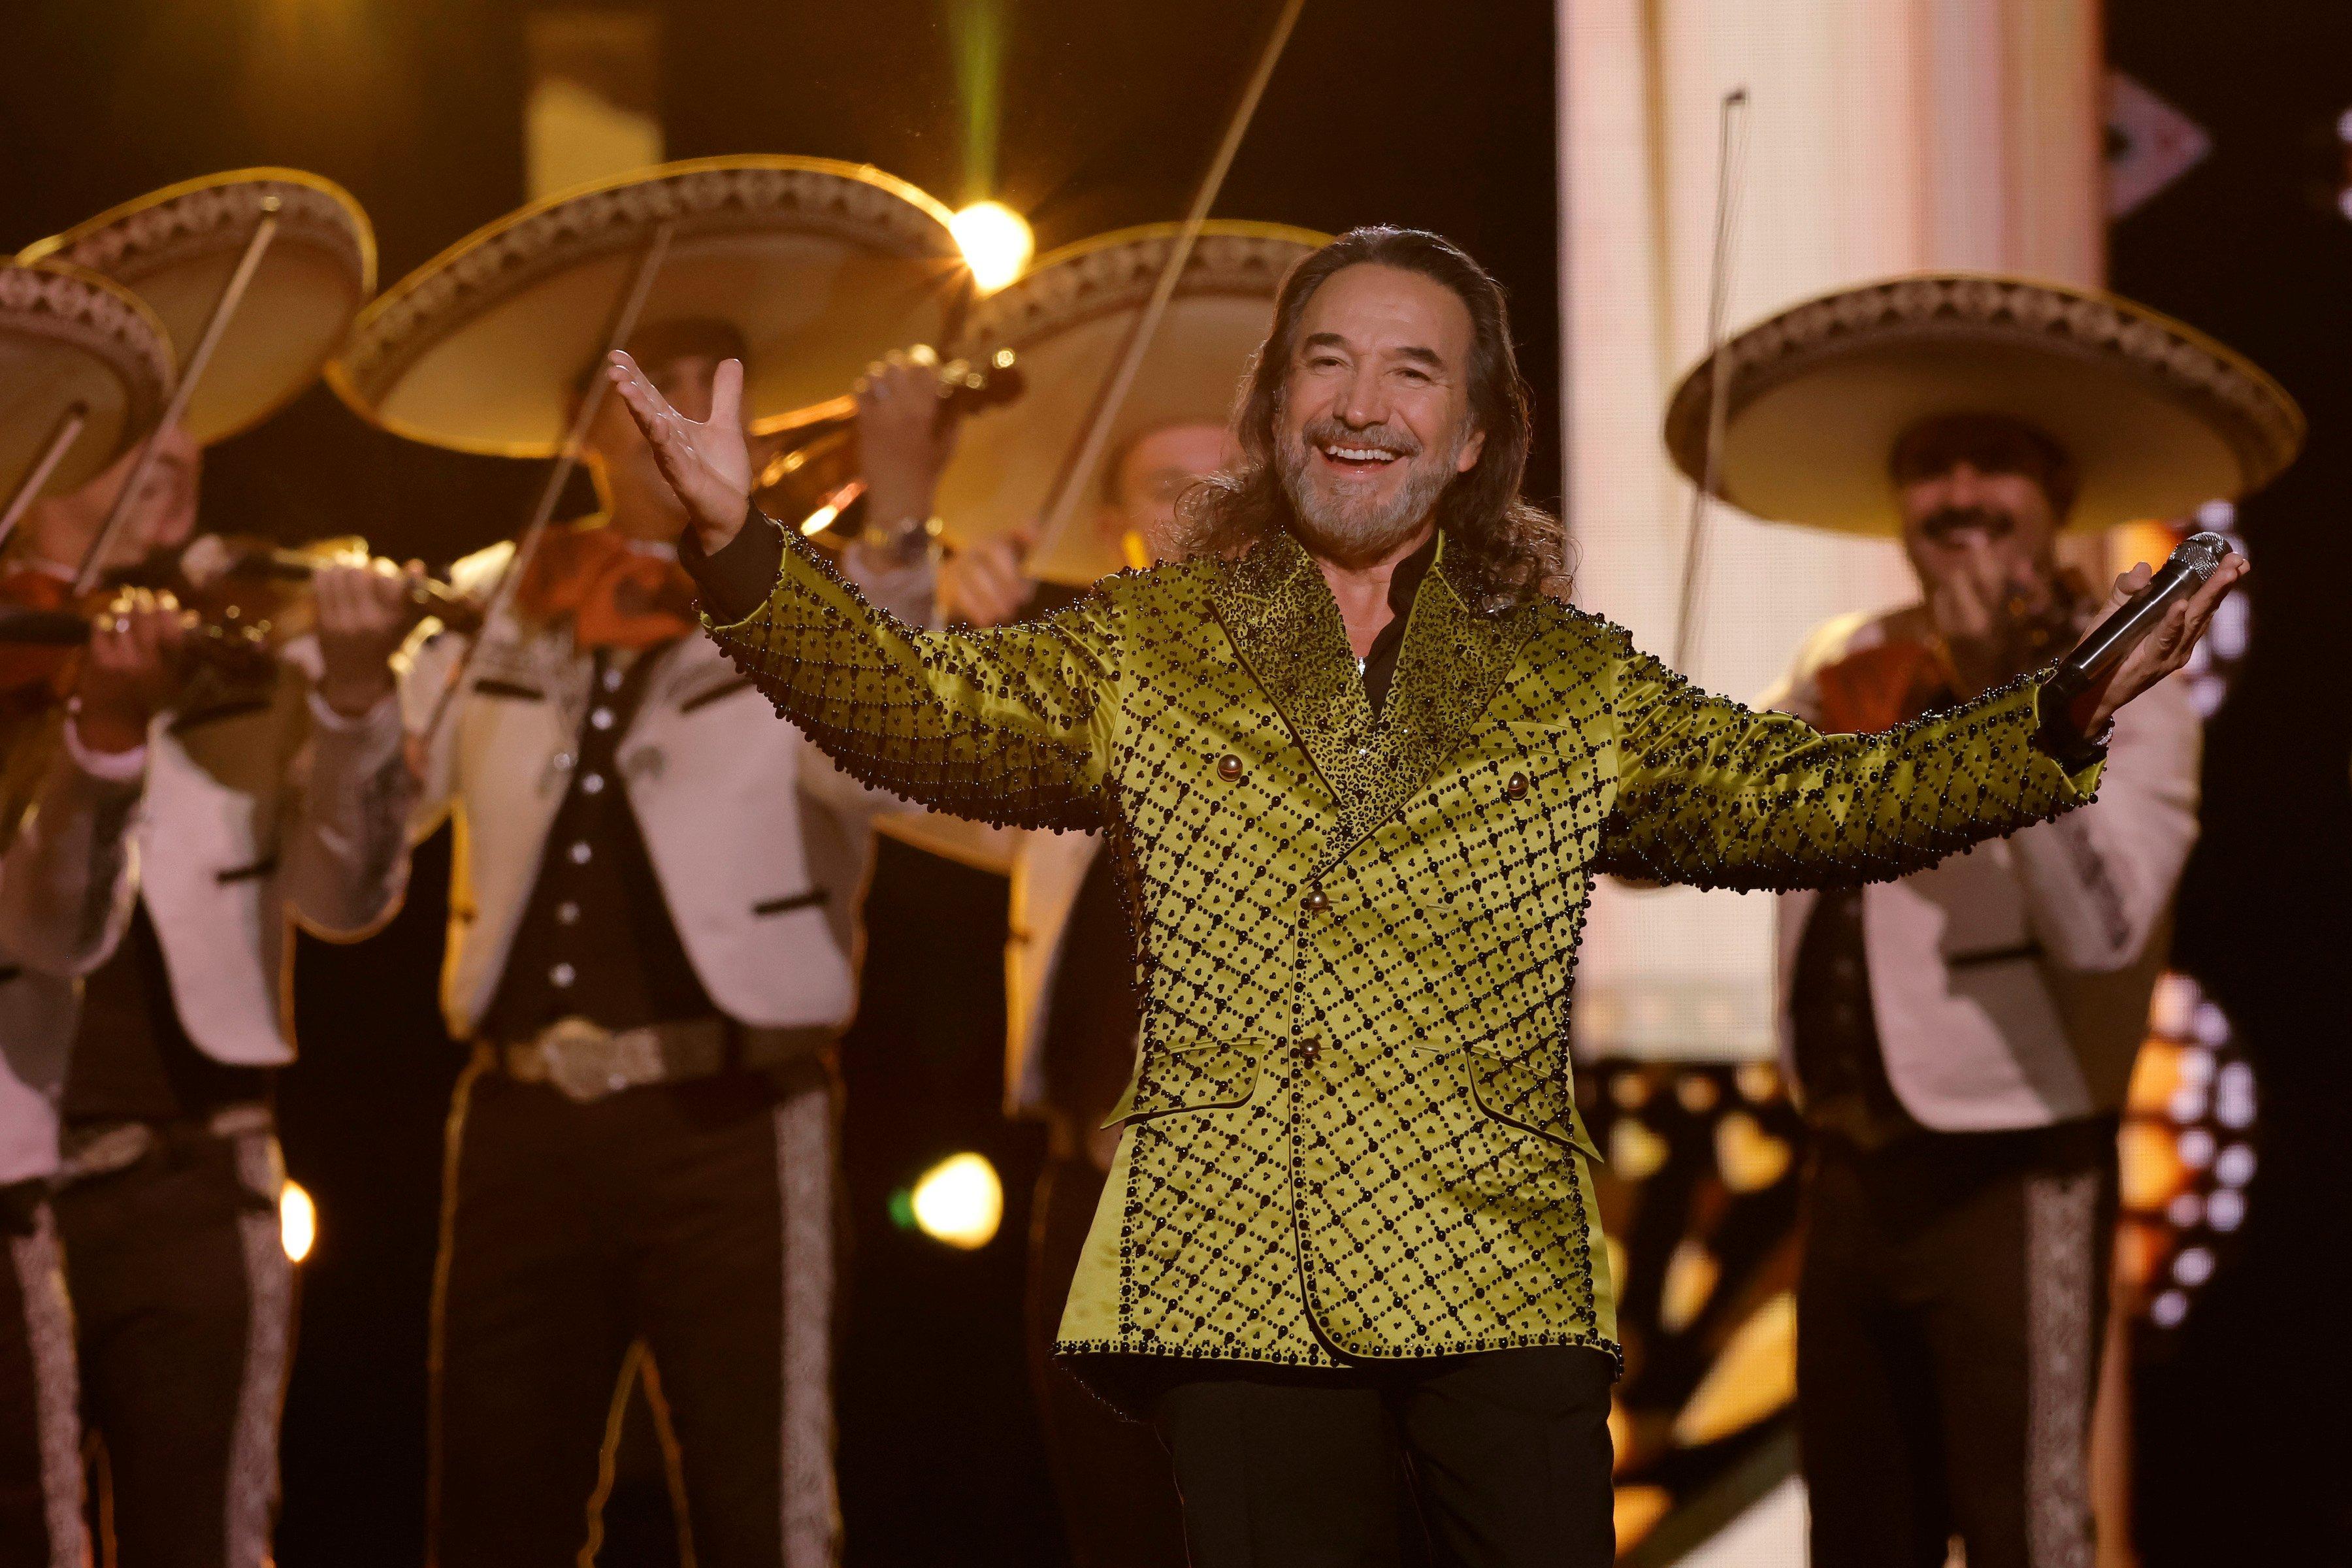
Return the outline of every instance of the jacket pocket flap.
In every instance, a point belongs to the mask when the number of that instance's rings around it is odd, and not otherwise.
[[[1236,1108],[1246,1103],[1254,1093],[1260,1063],[1271,1043],[1254,1039],[1237,1043],[1203,1043],[1159,1048],[1145,1054],[1119,1100],[1103,1125],[1108,1127],[1181,1110]]]
[[[1481,1109],[1494,1120],[1553,1141],[1569,1144],[1595,1161],[1602,1158],[1574,1104],[1572,1095],[1559,1079],[1517,1062],[1500,1059],[1475,1051],[1465,1053],[1473,1093]]]

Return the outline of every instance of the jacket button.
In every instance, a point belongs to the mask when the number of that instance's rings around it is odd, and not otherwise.
[[[1238,781],[1243,775],[1244,770],[1242,761],[1235,755],[1228,754],[1220,758],[1216,765],[1216,770],[1221,779],[1229,782]]]
[[[1302,1062],[1312,1063],[1318,1056],[1318,1047],[1313,1039],[1306,1039],[1298,1042],[1297,1047],[1297,1055]]]
[[[1529,780],[1524,773],[1513,773],[1506,784],[1506,794],[1512,800],[1523,799],[1529,791]]]
[[[1323,890],[1318,888],[1308,892],[1302,900],[1302,907],[1307,913],[1322,913],[1329,908],[1329,901]]]

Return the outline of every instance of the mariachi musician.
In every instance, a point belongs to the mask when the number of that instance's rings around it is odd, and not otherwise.
[[[836,1560],[830,1365],[835,1282],[835,1042],[854,1013],[873,812],[897,804],[854,784],[767,707],[696,626],[693,588],[671,548],[684,515],[618,398],[586,410],[582,447],[602,508],[518,546],[499,545],[457,563],[453,580],[492,607],[478,632],[428,635],[401,670],[413,751],[422,761],[413,834],[451,819],[458,840],[443,1000],[451,1033],[474,1047],[451,1117],[436,1334],[434,1559],[445,1568],[557,1563],[588,1551],[616,1391],[639,1374],[670,1444],[694,1558],[708,1568],[815,1568]],[[649,242],[654,212],[701,213],[669,243],[629,344],[675,398],[704,409],[719,363],[746,360],[763,414],[814,405],[886,345],[941,336],[937,298],[964,275],[936,205],[884,176],[794,159],[749,158],[658,169],[506,219],[395,288],[362,322],[332,380],[362,414],[422,440],[552,456],[593,395],[611,304],[630,280],[608,250],[615,231]],[[931,614],[930,537],[919,528],[843,562],[874,598],[919,620]],[[379,847],[389,874],[355,926],[388,914],[407,871],[398,840]],[[811,321],[801,311],[823,276],[833,309]],[[487,253],[530,265],[477,265]]]
[[[1124,401],[1108,415],[1102,456],[1087,473],[1063,475],[1097,409],[1068,391],[1098,389],[1168,260],[1179,225],[1122,230],[1055,251],[975,312],[971,339],[984,349],[1011,347],[1037,390],[1016,405],[968,425],[940,476],[936,508],[951,534],[995,533],[941,573],[942,613],[980,626],[1063,608],[1113,571],[1177,557],[1178,500],[1199,481],[1239,458],[1226,420],[1285,273],[1327,237],[1282,226],[1219,220],[1202,226]],[[1101,833],[989,829],[960,819],[922,813],[889,819],[883,830],[953,858],[1010,873],[1005,1100],[1007,1115],[1045,1122],[1049,1147],[1034,1201],[1025,1310],[1032,1384],[1075,1568],[1181,1567],[1187,1557],[1168,1453],[1150,1430],[1120,1418],[1051,1358],[1055,1331],[1110,1165],[1118,1130],[1106,1124],[1136,1065],[1139,1019],[1129,924]],[[899,414],[923,403],[921,367],[890,364],[869,376],[864,421],[876,431],[905,428],[910,445],[932,429]],[[1057,479],[1076,493],[1054,537],[1036,541],[1024,524],[1045,520]],[[1035,582],[1007,574],[1003,543],[1027,542]],[[922,518],[935,503],[923,492],[899,507]]]
[[[2200,724],[2185,681],[2167,680],[2116,715],[2096,802],[1892,882],[1780,895],[1779,1016],[1784,1055],[1815,1138],[1806,1179],[1807,1237],[1799,1291],[1798,1384],[1814,1563],[1940,1565],[1957,1536],[1972,1568],[2090,1563],[2094,1552],[2087,1445],[2116,1210],[2116,1120],[2168,942],[2173,893],[2197,833]],[[1926,275],[1867,284],[1801,305],[1739,336],[1683,384],[1668,416],[1668,441],[1686,474],[1702,474],[1712,376],[1731,364],[1720,493],[1759,517],[1900,540],[1920,595],[1902,609],[1843,616],[1816,630],[1765,702],[1830,731],[1874,732],[1952,706],[2043,668],[2089,627],[2099,600],[2060,559],[2060,534],[2175,516],[2256,489],[2291,461],[2304,428],[2295,406],[2269,377],[2229,351],[2129,301],[2028,279]]]
[[[62,1099],[63,1157],[53,1203],[73,1307],[82,1408],[110,1486],[109,1554],[125,1563],[257,1567],[269,1560],[278,1489],[277,1436],[291,1335],[292,1279],[276,1211],[283,1174],[271,1114],[271,1075],[291,1060],[289,909],[330,919],[360,869],[325,827],[324,792],[399,756],[397,710],[368,694],[367,668],[381,666],[404,627],[351,600],[318,602],[313,632],[281,645],[229,643],[243,658],[199,659],[190,614],[167,587],[137,586],[91,605],[97,619],[10,850],[8,905],[27,964],[87,975]],[[196,539],[202,446],[257,423],[311,381],[371,285],[366,219],[341,190],[306,176],[274,171],[217,176],[146,196],[38,247],[42,257],[103,269],[145,300],[183,348],[197,337],[228,269],[267,224],[270,242],[205,377],[180,387],[179,418],[79,490],[32,503],[13,542],[5,591],[17,608],[75,609],[78,575],[161,583]]]
[[[0,647],[0,1237],[8,1253],[0,1272],[0,1562],[79,1568],[89,1559],[72,1321],[49,1197],[58,1162],[59,1103],[78,1015],[77,975],[100,962],[110,933],[110,902],[77,897],[81,880],[113,888],[126,847],[121,791],[96,782],[67,807],[89,831],[51,832],[20,844],[15,831],[61,743],[65,695],[104,700],[103,683],[131,663],[131,638],[106,623],[91,637],[91,656],[79,666],[52,647]],[[154,429],[171,389],[175,367],[166,330],[133,294],[92,273],[0,263],[0,348],[12,366],[12,418],[0,431],[0,467],[8,498],[0,515],[0,539],[9,535],[37,498],[76,490]],[[0,600],[14,603],[12,574],[0,574]]]

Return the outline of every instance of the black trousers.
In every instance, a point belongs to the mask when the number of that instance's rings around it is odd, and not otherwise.
[[[1614,1560],[1611,1439],[1607,1425],[1614,1365],[1604,1352],[1573,1346],[1514,1350],[1340,1372],[1214,1378],[1179,1384],[1160,1397],[1154,1417],[1173,1456],[1193,1568],[1389,1568],[1403,1561],[1406,1532],[1425,1531],[1430,1559],[1443,1568],[1606,1568]]]
[[[1051,1358],[1052,1347],[1087,1235],[1105,1184],[1106,1175],[1083,1156],[1051,1159],[1039,1176],[1033,1217],[1026,1314],[1033,1388],[1073,1568],[1186,1568],[1182,1511],[1169,1453],[1151,1426],[1122,1418]]]
[[[39,1194],[45,1184],[25,1183],[0,1191],[0,1563],[33,1568],[83,1568],[87,1549],[72,1322],[50,1209]]]
[[[439,1568],[568,1568],[598,1540],[597,1513],[629,1377],[642,1366],[669,1453],[699,1568],[825,1568],[838,1552],[829,1382],[834,1289],[835,1110],[830,1078],[818,1062],[799,1078],[739,1072],[688,1083],[635,1088],[579,1104],[548,1085],[518,1083],[478,1064],[461,1080],[452,1118],[435,1330],[435,1488],[430,1551]]]
[[[1827,1138],[1816,1149],[1806,1191],[1808,1233],[1799,1291],[1800,1431],[1815,1568],[1942,1568],[1951,1536],[1964,1540],[1969,1568],[2089,1568],[2094,1553],[2087,1465],[2089,1429],[2105,1316],[2116,1192],[2115,1123],[2097,1120],[2015,1133],[1916,1136],[1872,1156]]]
[[[77,1332],[84,1424],[104,1451],[112,1550],[100,1560],[132,1568],[258,1568],[270,1560],[278,1496],[278,1436],[292,1330],[294,1283],[276,1213],[280,1165],[273,1137],[265,1131],[226,1139],[191,1126],[163,1129],[157,1147],[131,1167],[70,1183],[54,1197]]]

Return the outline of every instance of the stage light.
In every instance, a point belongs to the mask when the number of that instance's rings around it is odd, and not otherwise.
[[[1003,1216],[1003,1198],[1001,1182],[992,1163],[980,1154],[968,1152],[954,1155],[928,1170],[913,1185],[908,1206],[914,1225],[928,1236],[949,1246],[968,1250],[982,1247],[995,1237]]]
[[[1027,222],[1002,203],[984,201],[965,207],[950,219],[950,230],[963,254],[977,286],[983,292],[992,292],[1017,279],[1034,254],[1034,239]]]
[[[289,1180],[282,1187],[278,1202],[282,1247],[289,1260],[299,1265],[311,1251],[316,1237],[317,1216],[313,1200],[301,1185]]]

